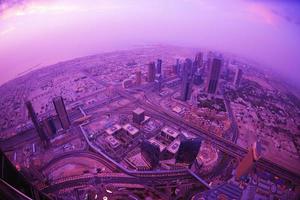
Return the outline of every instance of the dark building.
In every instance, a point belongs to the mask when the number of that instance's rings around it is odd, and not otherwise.
[[[192,91],[193,78],[192,71],[192,61],[190,59],[186,59],[185,64],[184,62],[183,74],[183,78],[181,92],[181,99],[182,101],[186,101],[190,99]]]
[[[194,76],[194,81],[193,81],[195,85],[201,85],[203,83],[202,74],[200,70],[200,68],[198,68]]]
[[[217,90],[219,78],[222,64],[222,60],[218,58],[214,58],[210,64],[210,71],[207,84],[207,92],[211,94],[215,94]]]
[[[159,147],[147,141],[143,141],[141,145],[141,154],[145,161],[153,168],[157,167],[159,163],[159,157],[160,151]]]
[[[203,54],[204,53],[200,52],[196,54],[195,58],[194,65],[199,68],[202,67],[203,63]]]
[[[176,162],[179,163],[181,163],[192,164],[196,158],[197,155],[199,151],[201,144],[201,140],[199,139],[186,139],[188,140],[181,141],[176,158]]]
[[[36,189],[32,184],[27,181],[25,177],[21,174],[9,160],[1,150],[0,151],[0,164],[1,162],[0,168],[1,166],[0,173],[0,199],[7,200],[26,200],[30,199],[37,200],[51,200],[48,196],[41,192]]]
[[[155,63],[154,62],[150,62],[148,66],[148,82],[154,82],[155,78]]]
[[[49,117],[45,118],[42,122],[42,123],[44,131],[48,137],[49,138],[56,134],[57,129],[53,118],[52,117]]]
[[[155,82],[154,80],[155,84],[154,88],[156,92],[157,91],[160,92],[162,87],[162,83],[163,79],[161,74],[156,74],[155,78]]]
[[[173,73],[177,75],[179,75],[180,71],[180,64],[179,59],[176,59],[176,63],[177,64],[173,65]]]
[[[137,70],[139,71],[136,71],[136,84],[139,85],[142,83],[142,75],[141,70]]]
[[[183,74],[186,75],[190,76],[192,75],[193,63],[191,59],[188,58],[186,59],[185,60],[183,68]]]
[[[243,72],[240,68],[237,68],[236,71],[234,79],[234,85],[235,87],[239,87],[240,83],[242,78]]]
[[[133,112],[133,122],[137,124],[141,124],[141,122],[143,122],[145,118],[145,110],[144,110],[140,108],[136,108]]]
[[[63,99],[60,95],[59,97],[55,97],[53,100],[53,102],[55,109],[57,113],[57,115],[60,121],[61,125],[63,129],[68,129],[70,126],[70,122],[66,109]]]
[[[48,143],[48,139],[43,129],[39,123],[37,116],[34,110],[31,102],[29,101],[28,101],[25,103],[30,117],[39,136],[43,144],[46,145]]]
[[[162,70],[162,61],[163,60],[159,59],[157,61],[157,66],[156,71],[157,69],[157,74],[161,74]]]

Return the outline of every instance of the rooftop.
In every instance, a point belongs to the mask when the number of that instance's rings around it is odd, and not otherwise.
[[[167,148],[168,151],[174,154],[177,153],[178,150],[181,142],[179,141],[181,140],[177,139],[173,141]]]
[[[134,113],[140,115],[138,114],[142,114],[146,111],[144,109],[137,107],[139,108],[137,108],[133,111]]]
[[[123,129],[127,131],[130,135],[136,135],[139,131],[140,130],[130,124],[127,124],[123,126]]]

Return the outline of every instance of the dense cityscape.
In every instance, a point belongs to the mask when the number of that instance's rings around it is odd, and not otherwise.
[[[264,70],[256,63],[231,54],[204,49],[196,49],[171,46],[154,45],[78,58],[37,69],[1,85],[0,114],[1,180],[2,198],[13,199],[51,199],[61,200],[68,199],[133,199],[191,199],[195,200],[210,199],[299,199],[300,179],[300,106],[299,91],[283,81],[266,68]]]

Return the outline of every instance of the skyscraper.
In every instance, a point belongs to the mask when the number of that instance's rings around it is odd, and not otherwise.
[[[25,103],[30,117],[39,136],[41,140],[44,145],[46,144],[48,139],[43,129],[40,125],[38,119],[34,110],[31,102],[29,101],[28,101]]]
[[[44,119],[43,120],[42,122],[44,131],[48,137],[53,137],[51,136],[55,135],[56,131],[57,130],[55,125],[54,120],[52,117],[48,117]]]
[[[176,59],[176,63],[177,64],[173,65],[173,73],[177,75],[179,75],[180,69],[180,64],[179,59]]]
[[[154,80],[155,84],[154,88],[156,92],[157,91],[160,92],[162,87],[162,83],[163,79],[161,74],[156,74],[155,78],[155,82]]]
[[[186,101],[190,99],[192,91],[192,81],[193,77],[191,73],[192,71],[192,61],[190,59],[186,59],[185,64],[184,62],[183,74],[183,78],[181,92],[181,99],[182,101]]]
[[[261,157],[262,149],[261,145],[259,142],[255,142],[251,147],[246,155],[240,162],[236,170],[236,178],[239,179],[242,177],[247,175],[251,170],[253,166],[254,166],[256,161]]]
[[[243,71],[239,68],[237,68],[236,71],[234,79],[234,85],[235,87],[239,87],[242,77]]]
[[[196,158],[198,154],[201,144],[201,139],[186,139],[188,140],[181,141],[176,158],[176,162],[179,163],[181,163],[192,164]]]
[[[196,85],[201,85],[203,83],[202,74],[200,70],[200,68],[198,68],[194,76],[194,81],[192,82]]]
[[[218,86],[218,83],[221,69],[222,61],[221,59],[217,58],[213,58],[212,63],[211,61],[210,71],[207,84],[207,91],[208,93],[215,94]]]
[[[161,74],[162,68],[162,61],[163,60],[159,59],[157,61],[157,74]]]
[[[195,58],[194,65],[199,68],[200,67],[202,67],[203,61],[203,54],[204,53],[200,52],[196,54]]]
[[[154,62],[150,62],[148,66],[148,82],[154,82],[155,78],[155,63]]]
[[[139,71],[136,71],[136,84],[139,85],[141,84],[142,80],[142,75],[141,70],[137,70]]]
[[[153,168],[157,167],[159,163],[159,157],[160,151],[159,147],[147,141],[143,141],[141,145],[141,154],[144,160]]]
[[[60,95],[59,97],[55,97],[53,100],[53,102],[55,109],[57,113],[57,115],[60,121],[61,125],[63,129],[68,129],[70,126],[70,122],[65,106],[63,99]]]

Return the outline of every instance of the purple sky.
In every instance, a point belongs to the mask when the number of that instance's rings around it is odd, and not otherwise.
[[[300,58],[299,54],[300,46],[300,4],[295,1],[270,1],[214,0],[111,0],[104,1],[88,0],[81,1],[75,0],[25,0],[21,1],[13,0],[0,0],[0,51],[0,84],[37,65],[43,66],[67,59],[123,48],[128,48],[134,45],[151,44],[167,44],[196,47],[204,47],[229,52],[247,57],[269,65],[291,80],[296,81],[300,75]]]

